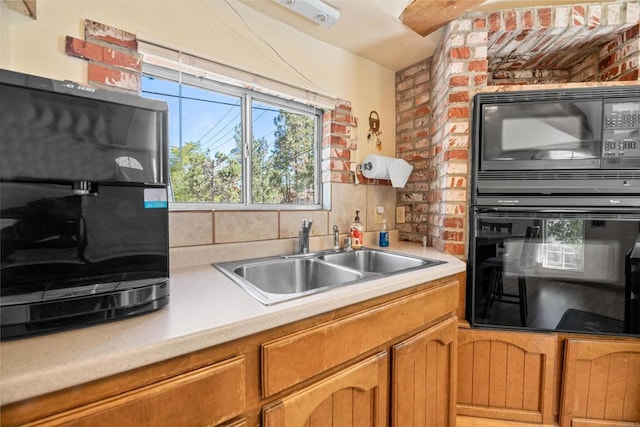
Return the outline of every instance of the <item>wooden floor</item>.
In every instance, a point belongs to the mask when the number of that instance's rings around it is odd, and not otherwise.
[[[494,420],[492,419],[471,417],[463,416],[457,416],[456,419],[457,419],[456,426],[459,427],[556,427],[558,424],[548,425],[538,424],[522,423],[511,421]]]

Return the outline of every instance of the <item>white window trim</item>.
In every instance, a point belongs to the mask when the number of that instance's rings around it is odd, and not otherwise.
[[[143,56],[144,63],[164,68],[179,70],[184,73],[243,88],[270,95],[285,100],[289,100],[313,107],[325,110],[334,109],[337,103],[337,98],[305,89],[219,63],[182,52],[139,40],[138,45],[138,50]]]

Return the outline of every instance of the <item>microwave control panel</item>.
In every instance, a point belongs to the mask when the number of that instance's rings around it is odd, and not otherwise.
[[[603,138],[602,153],[603,159],[612,161],[616,158],[620,160],[632,158],[636,159],[640,159],[640,99],[624,99],[615,101],[604,101],[604,108]]]

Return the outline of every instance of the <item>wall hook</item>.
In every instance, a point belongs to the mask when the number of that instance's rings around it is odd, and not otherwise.
[[[378,150],[381,150],[382,146],[382,143],[378,136],[382,133],[380,130],[380,121],[378,113],[375,111],[371,111],[369,118],[369,132],[367,138],[368,142],[373,138],[375,143]]]
[[[379,133],[380,125],[380,121],[378,113],[375,111],[371,111],[370,115],[369,116],[369,122],[370,130],[369,128],[370,133],[374,134],[378,134]]]

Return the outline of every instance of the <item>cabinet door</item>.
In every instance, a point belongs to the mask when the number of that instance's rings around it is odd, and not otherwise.
[[[570,339],[566,341],[560,422],[561,427],[576,426],[621,426],[640,425],[640,340],[619,341],[605,340],[576,340]]]
[[[388,357],[386,352],[382,352],[343,370],[331,376],[280,400],[265,408],[263,415],[263,427],[314,427],[329,426],[352,427],[367,427],[371,426],[382,427],[387,424]]]
[[[102,426],[134,427],[147,426],[210,426],[219,424],[242,414],[245,409],[245,356],[240,356],[205,367],[123,394],[43,419],[30,425],[87,427]],[[232,423],[231,426],[240,425]]]
[[[460,329],[458,335],[457,414],[472,416],[541,424],[553,424],[554,420],[553,406],[555,362],[557,358],[557,336],[553,334]]]
[[[392,352],[392,426],[401,427],[455,427],[455,386],[457,347],[457,333],[458,325],[457,318],[453,317],[394,346]]]

